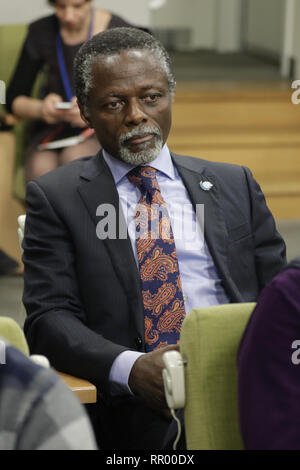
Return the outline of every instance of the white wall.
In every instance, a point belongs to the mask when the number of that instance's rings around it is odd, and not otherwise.
[[[142,26],[150,26],[150,11],[148,7],[148,0],[94,0],[94,4],[100,8],[106,9],[121,16],[129,21]]]
[[[242,0],[218,0],[217,11],[216,38],[216,49],[220,52],[233,52],[241,50],[241,32],[242,10]]]
[[[46,0],[26,0],[28,1],[20,0],[1,0],[0,24],[19,23],[26,23],[32,21],[32,20],[45,15],[52,11],[50,7],[47,6]]]
[[[245,45],[249,48],[271,53],[271,54],[280,55],[282,51],[283,43],[284,22],[285,10],[285,0],[247,0],[247,21],[246,30],[244,33],[244,37]]]
[[[300,21],[300,1],[296,0],[295,3],[294,31],[293,44],[293,56],[295,60],[295,79],[300,79],[300,27],[299,29]]]
[[[0,24],[17,23],[27,23],[42,16],[49,14],[53,11],[51,7],[49,7],[46,0],[0,0]],[[150,17],[147,0],[94,0],[95,6],[101,7],[118,14],[128,20],[140,25],[149,26]]]
[[[165,6],[158,10],[149,11],[148,0],[94,0],[95,6],[102,7],[122,16],[128,20],[144,26],[163,28],[189,28],[191,33],[191,48],[202,49],[216,49],[221,52],[236,51],[240,49],[241,6],[244,1],[248,4],[248,18],[243,32],[244,40],[247,46],[278,54],[281,53],[283,43],[284,13],[285,0],[167,0]],[[37,18],[50,13],[52,9],[48,5],[46,0],[0,0],[0,24],[29,22]],[[295,0],[296,7],[295,16],[295,28],[293,44],[293,54],[298,60],[298,74],[300,78],[300,0]]]
[[[190,11],[190,19],[192,26],[192,47],[200,49],[214,49],[216,44],[217,13],[218,5],[219,0],[193,0],[193,7]],[[188,1],[185,3],[189,3],[189,0]]]
[[[151,25],[155,28],[186,28],[190,30],[191,36],[191,43],[190,45],[192,49],[216,49],[221,52],[236,51],[240,49],[240,42],[241,4],[242,0],[168,0],[165,6],[151,14]]]
[[[168,0],[164,6],[160,9],[151,13],[151,19],[150,23],[153,28],[189,29],[191,33],[191,46],[197,48],[214,48],[215,37],[214,33],[215,29],[215,22],[216,18],[215,9],[217,0]]]

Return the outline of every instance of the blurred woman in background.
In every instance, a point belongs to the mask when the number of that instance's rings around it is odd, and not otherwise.
[[[28,33],[26,38],[14,73],[7,91],[7,109],[17,117],[32,120],[27,137],[27,143],[25,153],[25,166],[26,180],[29,181],[66,163],[82,156],[94,154],[99,150],[99,145],[91,130],[86,129],[86,125],[82,120],[73,92],[72,71],[73,60],[81,45],[89,38],[95,34],[113,27],[133,26],[121,18],[107,11],[94,7],[92,0],[48,0],[54,9],[54,14],[40,19],[30,24]],[[40,71],[44,72],[45,79],[40,88],[38,98],[31,97],[32,90],[37,76]],[[77,139],[65,142],[57,142],[63,139],[80,135],[81,143],[75,143]],[[52,147],[48,144],[55,141]]]

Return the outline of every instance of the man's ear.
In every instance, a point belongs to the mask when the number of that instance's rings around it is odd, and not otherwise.
[[[90,119],[89,118],[84,112],[81,106],[78,101],[77,99],[77,103],[80,111],[80,115],[82,119],[86,124],[89,128],[93,128],[93,126]]]
[[[174,88],[172,92],[172,104],[174,104],[175,99],[175,95],[177,83],[175,82]]]

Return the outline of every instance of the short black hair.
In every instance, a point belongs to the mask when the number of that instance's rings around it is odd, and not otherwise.
[[[82,45],[75,57],[73,68],[73,74],[75,87],[75,91],[79,104],[88,117],[88,101],[89,93],[92,87],[92,66],[95,62],[103,57],[119,54],[125,50],[147,50],[155,56],[160,61],[162,68],[166,73],[169,85],[170,92],[173,93],[175,88],[175,80],[169,55],[164,47],[153,35],[138,28],[126,27],[109,29],[94,36]]]

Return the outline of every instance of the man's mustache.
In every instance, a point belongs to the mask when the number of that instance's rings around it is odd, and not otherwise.
[[[160,131],[157,127],[153,126],[142,126],[140,127],[132,130],[120,136],[119,141],[120,145],[122,145],[127,141],[133,138],[141,138],[146,136],[150,134],[160,137]]]

